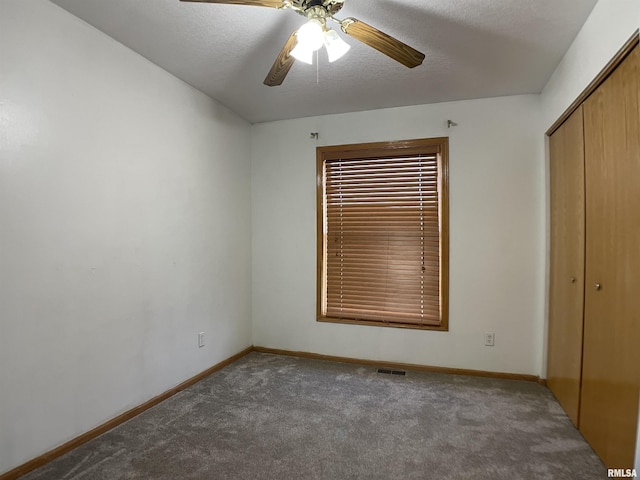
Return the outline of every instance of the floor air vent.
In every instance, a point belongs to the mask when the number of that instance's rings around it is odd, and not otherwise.
[[[396,375],[405,376],[407,372],[399,370],[393,370],[380,368],[376,371],[379,373],[384,374]]]

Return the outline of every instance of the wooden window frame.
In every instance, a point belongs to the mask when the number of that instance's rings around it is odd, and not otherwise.
[[[448,137],[384,142],[317,147],[316,151],[317,231],[317,278],[316,315],[319,322],[377,326],[423,330],[448,331],[449,327],[448,315],[449,305],[449,180]],[[329,317],[323,314],[324,288],[325,283],[324,270],[326,245],[324,199],[324,165],[326,161],[341,159],[351,159],[381,156],[430,154],[434,154],[434,147],[438,153],[438,192],[440,235],[439,241],[440,253],[440,293],[440,325],[432,325],[392,322],[382,320],[367,320]]]

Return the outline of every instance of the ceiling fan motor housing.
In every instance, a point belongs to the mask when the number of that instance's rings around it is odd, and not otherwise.
[[[301,6],[305,9],[312,8],[310,7],[318,6],[322,7],[325,3],[321,0],[304,0]]]
[[[301,12],[308,15],[309,11],[321,9],[324,11],[325,15],[323,15],[328,17],[332,16],[342,9],[344,0],[298,0],[293,4],[297,3]]]

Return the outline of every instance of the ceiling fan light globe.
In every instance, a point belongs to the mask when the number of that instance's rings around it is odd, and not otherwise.
[[[313,54],[314,50],[310,49],[303,45],[299,44],[291,51],[291,54],[295,59],[308,64],[313,64]]]
[[[315,51],[321,48],[324,43],[325,35],[322,23],[318,20],[312,19],[298,29],[297,34],[298,44],[312,51]]]
[[[343,57],[350,49],[350,45],[345,42],[334,30],[329,30],[325,33],[324,44],[326,48],[329,62],[333,62]]]

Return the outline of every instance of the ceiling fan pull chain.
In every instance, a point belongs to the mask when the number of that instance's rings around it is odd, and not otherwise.
[[[316,72],[317,76],[316,81],[317,79],[317,85],[319,85],[319,52],[320,51],[316,50]]]

